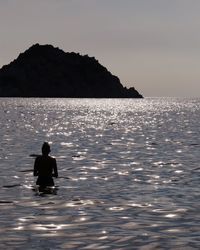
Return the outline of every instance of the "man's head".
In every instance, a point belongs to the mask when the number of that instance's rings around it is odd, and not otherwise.
[[[44,142],[42,146],[42,154],[44,155],[48,155],[49,154],[51,150],[50,149],[50,144],[49,146],[48,142]]]

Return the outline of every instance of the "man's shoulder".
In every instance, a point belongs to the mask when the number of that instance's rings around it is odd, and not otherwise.
[[[42,157],[42,155],[38,155],[36,158],[36,160],[40,160]]]
[[[50,160],[55,162],[56,160],[54,157],[50,156],[48,156]]]

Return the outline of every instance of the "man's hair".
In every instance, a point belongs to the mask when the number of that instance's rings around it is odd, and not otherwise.
[[[49,154],[51,150],[50,151],[50,146],[48,142],[44,142],[42,146],[42,153],[45,154]]]

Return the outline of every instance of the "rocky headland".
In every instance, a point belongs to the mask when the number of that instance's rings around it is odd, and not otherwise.
[[[43,45],[35,44],[23,53],[18,56],[19,57],[9,64],[4,66],[0,70],[0,97],[60,97],[83,98],[143,98],[134,87],[128,89],[122,85],[118,77],[113,75],[93,57],[86,55],[83,56],[77,53],[67,53],[58,48],[56,48],[51,45]]]

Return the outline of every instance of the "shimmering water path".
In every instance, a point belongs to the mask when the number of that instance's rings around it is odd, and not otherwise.
[[[0,167],[1,171],[0,182],[0,249],[140,249],[200,249],[200,197],[199,193],[200,181],[200,149],[200,99],[159,98],[147,98],[143,100],[75,99],[6,99],[0,99]],[[52,153],[57,159],[59,174],[59,178],[55,180],[57,189],[51,194],[43,194],[33,191],[35,180],[32,173],[34,158],[29,154],[39,154],[43,141],[48,141],[52,143]]]

